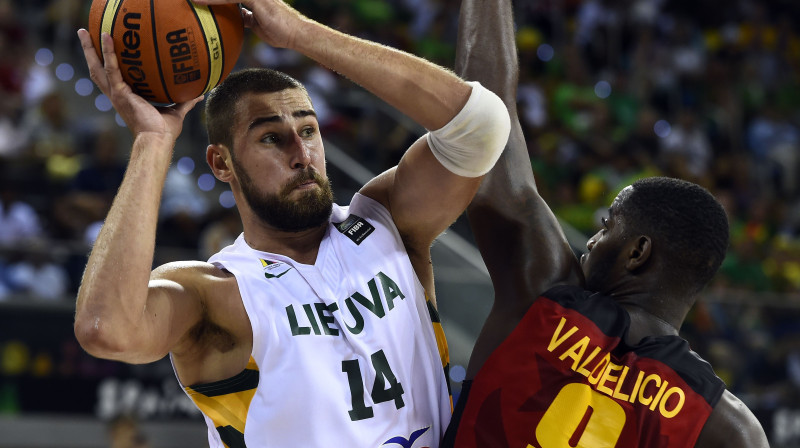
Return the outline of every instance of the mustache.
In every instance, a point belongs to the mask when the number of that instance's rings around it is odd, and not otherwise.
[[[319,173],[312,169],[309,168],[299,172],[291,179],[287,183],[284,187],[282,193],[287,194],[297,187],[309,181],[312,181],[322,187],[326,184],[326,180]]]

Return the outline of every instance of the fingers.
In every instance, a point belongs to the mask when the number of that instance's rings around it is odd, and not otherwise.
[[[119,68],[117,57],[115,53],[113,40],[108,33],[101,33],[101,47],[103,56],[105,73],[109,84],[110,89],[109,93],[126,86]]]
[[[204,99],[204,97],[202,94],[201,96],[189,101],[181,103],[175,105],[175,110],[181,117],[185,117],[185,116],[193,107]]]
[[[126,85],[119,69],[118,61],[114,49],[113,39],[106,33],[102,33],[100,37],[102,56],[102,62],[98,55],[88,31],[84,29],[79,29],[78,34],[90,74],[90,77],[103,93],[110,97],[113,92],[119,89],[125,89]]]
[[[258,24],[252,12],[246,9],[242,8],[242,15],[243,23],[245,27],[250,29],[257,28]]]
[[[105,76],[101,76],[104,70],[103,65],[95,49],[88,31],[84,29],[78,29],[78,35],[82,49],[85,57],[92,81],[104,92],[108,92],[108,83]]]
[[[194,3],[211,6],[215,5],[230,4],[234,3],[239,4],[243,20],[244,26],[247,28],[252,28],[256,25],[252,11],[252,2],[247,1],[225,0],[193,0]]]

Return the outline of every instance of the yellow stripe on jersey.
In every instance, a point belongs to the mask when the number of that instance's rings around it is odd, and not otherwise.
[[[255,394],[259,379],[259,371],[255,360],[251,357],[245,369],[240,374],[225,380],[185,388],[188,394],[203,413],[213,421],[221,439],[227,448],[245,448],[244,439],[244,430],[250,404]]]
[[[453,402],[452,395],[449,372],[450,367],[449,356],[449,350],[441,321],[438,312],[429,299],[426,292],[425,296],[428,309],[432,324],[436,339],[441,362],[444,371],[448,389],[448,394],[450,397],[451,413],[453,409]]]
[[[203,32],[207,47],[210,64],[210,69],[206,87],[202,93],[206,93],[218,84],[222,75],[224,61],[222,55],[222,50],[221,39],[214,16],[208,6],[202,5],[198,5],[193,2],[189,2],[194,9]]]

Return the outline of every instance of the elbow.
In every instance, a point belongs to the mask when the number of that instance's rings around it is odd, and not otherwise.
[[[113,354],[125,351],[113,339],[105,328],[106,326],[102,318],[96,315],[84,316],[77,315],[74,325],[74,333],[77,340],[81,347],[88,353],[93,356],[100,358],[113,359]]]
[[[91,355],[98,358],[123,361],[130,361],[133,350],[132,344],[136,338],[127,337],[125,332],[121,331],[121,325],[109,322],[107,318],[95,313],[77,313],[73,328],[76,339],[82,348]]]
[[[495,94],[475,83],[472,94],[464,107],[448,124],[441,128],[428,133],[427,138],[431,152],[442,165],[450,171],[460,176],[472,178],[481,176],[489,172],[500,157],[508,141],[511,127],[510,115],[502,100]]]
[[[116,320],[112,321],[108,318],[96,313],[77,313],[73,328],[75,336],[82,349],[94,357],[134,364],[141,364],[154,362],[164,357],[168,352],[163,345],[146,336],[148,332],[129,322]]]

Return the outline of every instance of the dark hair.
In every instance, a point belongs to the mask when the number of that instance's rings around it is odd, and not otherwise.
[[[654,250],[658,251],[666,262],[665,280],[684,288],[687,294],[693,294],[701,290],[714,276],[725,256],[729,240],[729,230],[727,216],[721,204],[703,187],[683,180],[664,177],[650,177],[633,182],[630,194],[621,203],[619,211],[626,223],[625,234],[647,234],[652,238]]]
[[[298,80],[282,72],[266,68],[248,68],[231,74],[220,84],[208,93],[205,106],[206,124],[210,144],[222,144],[232,148],[233,142],[233,137],[231,133],[235,118],[235,105],[247,93],[268,93],[277,92],[291,88],[305,89]]]

